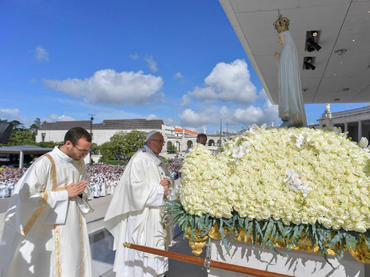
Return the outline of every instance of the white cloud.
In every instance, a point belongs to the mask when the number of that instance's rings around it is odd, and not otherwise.
[[[191,97],[187,94],[186,94],[182,96],[182,101],[181,105],[183,106],[188,105],[191,101]]]
[[[19,109],[17,108],[6,108],[4,109],[0,108],[0,119],[7,119],[8,121],[17,120],[24,124],[25,127],[29,127],[30,125],[34,123],[34,119],[30,118],[22,118],[19,114]],[[64,115],[50,114],[48,118],[41,118],[41,121],[49,121],[47,122],[54,121],[73,121],[75,120],[72,116]]]
[[[178,72],[174,74],[174,79],[182,79],[184,77],[181,72]]]
[[[272,105],[270,101],[268,100],[266,100],[266,101],[263,108],[264,110],[264,122],[262,123],[266,123],[269,125],[270,123],[274,123],[274,125],[275,125],[281,122],[281,119],[279,118],[278,111],[278,105]]]
[[[16,120],[20,121],[25,127],[29,127],[33,122],[35,120],[29,117],[25,118],[24,118],[20,116],[18,108],[0,108],[0,119],[9,121]]]
[[[267,99],[265,103],[262,107],[251,105],[244,109],[240,108],[236,108],[234,111],[230,109],[225,106],[220,107],[213,107],[197,112],[191,109],[186,109],[179,115],[181,122],[184,126],[197,128],[202,127],[209,125],[215,125],[219,124],[221,118],[225,124],[227,122],[231,126],[242,126],[247,129],[251,124],[256,124],[261,125],[265,123],[271,125],[272,121],[276,125],[280,120],[278,116],[278,109],[276,105],[272,105]]]
[[[146,119],[149,120],[153,120],[160,119],[157,115],[153,114],[151,114],[147,116]]]
[[[217,110],[215,109],[209,109],[203,110],[199,112],[196,112],[191,109],[185,109],[179,116],[181,120],[181,124],[186,127],[198,128],[201,127],[205,126],[209,124],[216,124],[219,120],[220,116]]]
[[[227,117],[230,124],[235,125],[239,124],[248,127],[253,124],[261,125],[265,123],[270,126],[272,122],[276,125],[280,120],[278,116],[278,107],[275,105],[273,105],[267,100],[262,107],[251,105],[244,109],[238,108],[233,111],[228,110],[224,113],[228,115]]]
[[[175,120],[171,118],[165,118],[164,121],[165,125],[170,126],[175,126],[176,124]]]
[[[150,57],[145,58],[145,60],[148,64],[149,67],[152,72],[157,72],[158,70],[157,64],[155,60],[154,60],[152,56],[148,56]]]
[[[44,80],[44,84],[48,87],[66,93],[75,97],[83,98],[86,103],[101,103],[115,105],[123,105],[129,103],[137,105],[144,104],[160,95],[159,91],[163,84],[162,78],[149,74],[145,74],[141,71],[135,72],[117,72],[111,69],[106,69],[95,72],[93,76],[85,79],[69,78],[65,80]]]
[[[41,46],[37,46],[39,47],[36,47],[35,52],[35,57],[38,61],[43,62],[43,61],[48,62],[49,60],[49,54],[46,49]]]
[[[51,121],[75,121],[75,119],[73,117],[65,115],[50,114],[50,116],[49,116]]]
[[[226,63],[222,62],[217,64],[209,75],[205,79],[206,87],[195,87],[193,91],[187,93],[187,96],[205,100],[241,103],[254,103],[257,97],[255,85],[250,80],[250,75],[247,64],[244,60],[237,59],[231,63]]]
[[[19,120],[21,119],[19,115],[19,109],[17,108],[0,108],[0,119],[5,120],[11,121],[12,120]]]

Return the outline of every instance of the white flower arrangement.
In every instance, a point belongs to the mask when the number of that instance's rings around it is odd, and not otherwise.
[[[306,198],[309,192],[312,191],[312,187],[311,183],[303,183],[301,178],[301,174],[300,172],[296,172],[290,169],[287,169],[286,172],[286,176],[287,176],[284,180],[284,181],[288,187],[296,192],[301,192],[304,198]]]
[[[366,152],[370,152],[370,148],[368,140],[366,137],[362,137],[359,142],[359,146]]]
[[[250,130],[226,143],[222,152],[214,157],[202,144],[195,145],[186,157],[182,170],[182,184],[180,190],[180,201],[186,212],[195,216],[207,215],[217,218],[231,218],[234,211],[241,217],[258,220],[279,219],[285,224],[320,224],[329,229],[337,230],[341,229],[363,233],[370,229],[370,154],[348,139],[345,134],[338,134],[333,131],[304,128],[261,128],[254,126]],[[363,140],[361,147],[366,144]]]

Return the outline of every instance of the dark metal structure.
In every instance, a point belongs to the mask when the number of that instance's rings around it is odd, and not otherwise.
[[[0,144],[7,144],[11,135],[13,129],[13,125],[9,123],[4,122],[0,122]]]

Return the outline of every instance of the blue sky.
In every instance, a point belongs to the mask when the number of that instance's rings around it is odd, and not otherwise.
[[[161,118],[168,124],[212,132],[218,129],[220,118],[232,131],[246,128],[253,123],[278,123],[277,107],[270,104],[264,95],[263,89],[219,2],[215,0],[159,1],[148,0],[124,1],[99,1],[4,0],[0,5],[0,25],[2,37],[0,45],[0,119],[18,119],[27,126],[38,116],[42,121],[71,120],[88,120],[93,113],[97,123],[105,119],[144,118],[152,119]],[[325,109],[325,104],[306,105],[308,123],[315,123]],[[363,106],[367,104],[336,104],[331,107],[333,112]]]

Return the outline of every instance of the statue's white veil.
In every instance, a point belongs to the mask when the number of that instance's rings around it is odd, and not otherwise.
[[[307,126],[303,99],[300,75],[300,71],[297,52],[293,39],[289,31],[284,31],[278,35],[284,40],[284,46],[280,56],[280,67],[279,78],[280,82],[279,103],[279,115],[282,120],[289,121],[290,125],[297,126]]]

